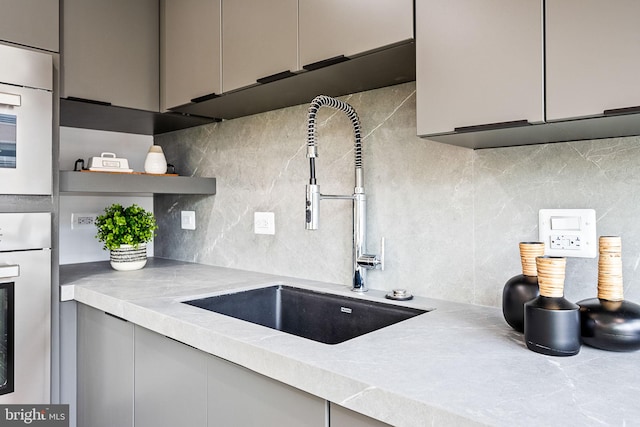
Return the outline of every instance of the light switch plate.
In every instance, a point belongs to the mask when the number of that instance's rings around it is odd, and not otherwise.
[[[254,212],[254,234],[262,234],[275,235],[275,216],[273,212]]]
[[[184,229],[191,230],[195,230],[196,226],[195,211],[181,211],[181,228]]]
[[[545,243],[545,255],[554,256],[573,257],[596,258],[598,246],[596,234],[596,221],[595,210],[591,209],[540,209],[539,214],[539,240]]]

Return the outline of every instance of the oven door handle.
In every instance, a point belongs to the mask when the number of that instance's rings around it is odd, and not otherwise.
[[[0,105],[17,106],[21,106],[21,97],[19,94],[15,94],[3,92],[0,92]]]
[[[18,265],[7,265],[5,266],[0,266],[0,279],[10,278],[15,277],[19,277],[20,275],[20,266]]]

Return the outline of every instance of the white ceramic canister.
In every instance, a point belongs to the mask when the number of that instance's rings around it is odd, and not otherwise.
[[[145,160],[144,167],[145,172],[151,174],[165,174],[167,170],[167,162],[161,146],[152,145],[149,150]]]

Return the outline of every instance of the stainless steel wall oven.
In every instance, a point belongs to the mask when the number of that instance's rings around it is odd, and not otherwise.
[[[14,288],[15,282],[9,282],[5,283],[0,283],[0,396],[14,391],[14,359],[15,355],[14,350],[14,306],[15,302],[14,295]],[[7,273],[0,272],[0,277]],[[0,267],[1,271],[7,267]]]
[[[51,339],[51,213],[0,213],[0,404],[50,404]]]
[[[43,195],[52,195],[52,153],[53,69],[52,56],[47,54],[0,44],[0,194]]]

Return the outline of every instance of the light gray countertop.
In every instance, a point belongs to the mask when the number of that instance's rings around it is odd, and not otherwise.
[[[640,406],[637,401],[640,390],[640,353],[612,353],[583,346],[578,356],[558,358],[528,351],[521,336],[506,324],[499,309],[417,297],[403,305],[436,310],[336,345],[323,344],[187,305],[179,301],[276,283],[323,290],[352,297],[359,296],[339,285],[154,258],[140,271],[118,272],[111,269],[108,262],[66,265],[60,267],[61,292],[65,299],[72,299],[112,314],[320,397],[396,426],[449,425],[532,425],[621,426],[640,425]],[[371,290],[363,298],[384,301],[384,292]]]

